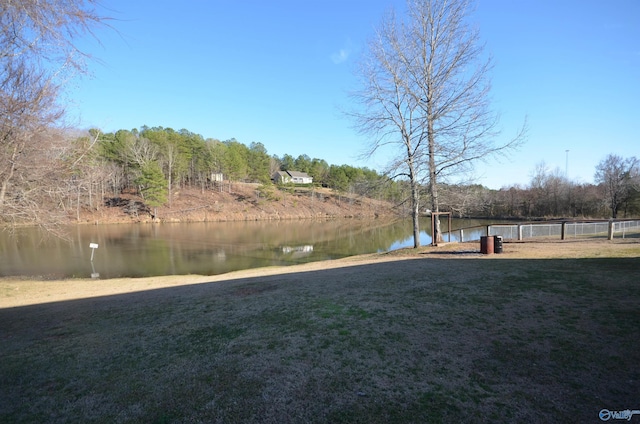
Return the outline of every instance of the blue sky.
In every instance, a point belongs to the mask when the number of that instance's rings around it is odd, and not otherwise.
[[[358,88],[352,71],[365,43],[390,6],[403,11],[405,0],[220,0],[152,1],[102,0],[103,13],[113,17],[112,30],[102,29],[96,33],[102,43],[87,40],[79,46],[100,61],[90,62],[91,76],[74,82],[69,91],[68,113],[79,128],[97,127],[107,132],[149,125],[191,130],[207,138],[263,143],[270,154],[318,157],[332,164],[348,164],[381,170],[387,160],[381,154],[367,160],[358,160],[367,140],[358,134],[340,111],[350,107],[349,91]],[[478,165],[474,175],[478,182],[493,189],[516,184],[527,185],[537,164],[544,161],[550,169],[568,170],[570,180],[592,183],[596,164],[611,152],[625,157],[640,156],[640,138],[637,125],[640,120],[640,0],[478,0],[471,20],[478,25],[485,48],[494,58],[492,99],[494,108],[501,115],[502,140],[512,137],[528,116],[529,136],[526,144],[507,159]]]

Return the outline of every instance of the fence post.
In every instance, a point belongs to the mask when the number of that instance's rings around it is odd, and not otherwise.
[[[517,239],[518,241],[522,241],[523,237],[523,229],[521,224],[518,224],[517,228],[518,236],[517,234]]]
[[[463,230],[461,227],[460,232],[460,240],[458,241],[463,242]]]
[[[614,232],[614,221],[610,220],[608,224],[608,240],[613,240]]]
[[[565,240],[566,228],[566,226],[567,222],[565,221],[562,222],[561,231],[561,240]]]

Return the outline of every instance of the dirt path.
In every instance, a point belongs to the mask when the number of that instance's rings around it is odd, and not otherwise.
[[[395,268],[400,278],[403,268],[400,261],[423,259],[441,260],[470,258],[488,260],[582,258],[628,257],[640,257],[640,239],[620,239],[612,241],[600,240],[521,242],[505,243],[503,254],[483,255],[479,253],[479,243],[453,243],[440,246],[436,248],[424,247],[416,251],[412,249],[405,249],[388,253],[363,255],[335,260],[282,267],[259,268],[212,276],[190,275],[176,275],[139,278],[122,278],[105,280],[77,279],[45,281],[9,278],[0,279],[0,308],[7,308],[28,305],[144,291],[163,288],[214,282],[220,282],[283,274],[306,272],[321,270],[331,272],[331,278],[340,279],[341,268],[374,263],[383,264],[390,268]]]

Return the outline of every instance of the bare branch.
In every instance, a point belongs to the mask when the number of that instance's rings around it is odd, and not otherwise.
[[[104,21],[95,11],[96,0],[0,0],[0,217],[4,222],[21,223],[34,223],[53,230],[55,216],[48,207],[61,201],[58,197],[64,190],[67,167],[63,166],[59,154],[63,150],[56,144],[69,140],[57,130],[64,112],[58,101],[62,83],[75,73],[85,71],[87,57],[75,45],[79,38],[93,35],[92,29]]]

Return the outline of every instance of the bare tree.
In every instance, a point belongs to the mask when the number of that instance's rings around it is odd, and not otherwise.
[[[616,218],[620,208],[629,198],[632,193],[640,187],[640,162],[634,157],[624,159],[618,155],[610,154],[596,166],[595,182],[601,184],[604,189],[605,199],[611,211],[612,218]]]
[[[467,171],[475,161],[484,160],[513,148],[523,141],[525,125],[513,140],[501,144],[496,143],[498,116],[489,107],[489,72],[492,66],[490,59],[483,60],[478,31],[468,26],[469,0],[407,0],[407,18],[398,20],[392,11],[383,21],[372,40],[357,72],[361,79],[362,88],[352,96],[362,104],[362,109],[351,113],[359,130],[373,137],[366,156],[391,147],[394,151],[388,172],[395,177],[404,176],[410,180],[414,241],[414,246],[419,247],[419,219],[421,185],[427,180],[432,212],[439,212],[438,183],[441,179]],[[434,240],[438,241],[441,237],[438,223]]]
[[[60,113],[54,110],[55,92],[47,82],[42,74],[29,69],[23,65],[8,64],[3,71],[0,83],[0,211],[5,203],[10,182],[20,171],[21,164],[27,159],[33,141],[39,133],[45,132],[47,125],[60,117]]]
[[[463,184],[449,185],[444,184],[440,188],[440,192],[446,200],[441,203],[455,215],[460,218],[468,217],[471,211],[477,211],[482,209],[484,192],[488,190],[480,185]]]
[[[158,146],[152,143],[149,139],[142,137],[138,138],[129,138],[125,147],[125,151],[128,159],[131,163],[137,165],[140,169],[150,162],[157,160],[159,153]]]
[[[85,71],[85,56],[73,44],[78,38],[90,33],[93,26],[103,21],[94,11],[93,6],[98,1],[90,0],[0,0],[0,216],[12,221],[16,219],[36,223],[44,216],[48,215],[37,198],[32,196],[37,192],[28,182],[34,177],[34,160],[41,160],[40,149],[50,149],[50,143],[37,144],[43,140],[51,141],[52,136],[61,136],[61,132],[53,130],[63,115],[63,109],[58,103],[61,84],[75,73]]]
[[[12,180],[8,187],[5,200],[1,208],[0,221],[6,224],[17,224],[28,223],[35,224],[52,233],[62,235],[61,226],[65,216],[64,205],[73,189],[69,184],[70,176],[64,164],[64,159],[68,150],[64,137],[59,130],[51,129],[33,134],[24,145],[20,155],[29,160],[28,166],[16,166],[13,172]]]
[[[533,205],[532,211],[537,217],[550,216],[557,217],[562,214],[566,214],[571,211],[571,205],[572,185],[563,171],[558,168],[554,170],[550,170],[544,161],[537,163],[531,176],[531,182],[529,188],[529,199]]]

